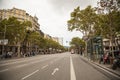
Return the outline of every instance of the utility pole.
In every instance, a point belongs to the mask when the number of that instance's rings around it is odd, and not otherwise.
[[[4,54],[5,50],[5,46],[8,42],[8,40],[6,38],[6,28],[9,26],[14,26],[12,25],[6,25],[5,23],[4,30],[3,34],[4,33],[3,35],[3,39],[2,44],[3,42],[2,50],[2,54]],[[7,41],[6,42],[6,40],[7,40]]]
[[[3,55],[5,51],[4,48],[5,50],[4,44],[5,46],[5,41],[6,29],[6,24],[4,28],[3,40],[3,45],[2,49],[2,53]]]

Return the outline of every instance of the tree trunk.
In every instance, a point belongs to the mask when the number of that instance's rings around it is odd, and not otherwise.
[[[17,56],[20,57],[21,57],[20,50],[20,43],[18,42],[17,52]]]
[[[113,64],[114,55],[114,51],[113,46],[114,48],[113,43],[113,37],[111,36],[110,42],[111,46],[110,44],[111,48],[111,50],[110,50],[112,55],[110,59],[110,64]]]

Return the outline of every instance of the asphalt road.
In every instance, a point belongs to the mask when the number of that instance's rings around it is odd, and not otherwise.
[[[111,74],[107,72],[100,70],[97,68],[89,64],[83,60],[81,59],[80,55],[75,54],[71,54],[68,52],[59,54],[43,55],[38,55],[33,57],[21,58],[19,59],[3,60],[0,61],[0,80],[114,80],[120,80]]]

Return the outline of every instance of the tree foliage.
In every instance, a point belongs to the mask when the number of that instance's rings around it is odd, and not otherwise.
[[[108,13],[108,12],[105,14],[98,14],[94,11],[96,10],[90,6],[89,6],[82,10],[81,11],[79,7],[76,8],[76,10],[75,8],[73,12],[71,12],[71,18],[72,19],[68,20],[67,24],[68,22],[68,30],[70,31],[74,30],[78,30],[84,34],[82,35],[87,35],[88,37],[91,36],[102,36],[108,38],[110,38],[110,36],[116,36],[116,33],[120,33],[120,10],[119,12],[118,8],[111,8],[114,6],[109,6],[110,4],[107,6],[106,6],[104,2],[104,5],[103,2],[101,2],[101,7],[106,7],[105,10],[106,8],[106,10],[111,9],[108,11],[112,11]],[[116,5],[114,4],[113,4],[111,5]],[[101,1],[105,1],[103,0],[102,0]],[[106,2],[107,3],[110,1]]]
[[[120,34],[120,1],[118,0],[99,0],[101,1],[97,3],[100,3],[100,6],[98,6],[98,9],[103,11],[105,13],[99,14],[98,15],[95,11],[95,8],[93,8],[90,6],[89,6],[82,10],[78,9],[80,8],[78,7],[72,12],[71,13],[71,19],[67,21],[68,25],[68,30],[72,31],[73,30],[78,30],[83,33],[84,36],[87,36],[87,41],[90,37],[99,36],[103,36],[101,37],[110,39],[111,49],[109,50],[113,50],[113,44],[115,41],[115,37],[116,39],[117,34]]]
[[[97,34],[99,34],[103,36],[103,37],[110,38],[111,36],[111,39],[117,36],[115,35],[118,33],[120,33],[120,25],[119,27],[120,23],[120,16],[119,5],[118,7],[119,3],[118,1],[117,5],[113,0],[109,0],[105,1],[106,0],[100,0],[100,6],[104,8],[105,13],[103,14],[98,14],[98,18],[97,22],[98,22],[94,28],[96,30]]]
[[[68,30],[73,31],[71,30],[75,30],[74,29],[79,31],[83,33],[83,35],[87,35],[92,32],[93,27],[95,23],[96,15],[95,10],[90,6],[89,6],[83,10],[79,10],[81,9],[78,7],[76,9],[75,8],[73,12],[71,12],[71,18],[72,19],[68,20]]]
[[[2,40],[4,37],[3,38],[4,34],[6,39],[8,39],[9,43],[9,44],[14,45],[20,43],[24,40],[25,36],[25,32],[26,34],[25,30],[25,26],[22,24],[24,23],[22,23],[15,18],[16,17],[10,17],[12,18],[2,20],[0,23],[0,32],[4,33],[3,34],[3,37],[2,35],[1,38]]]
[[[73,45],[78,48],[78,47],[83,46],[81,47],[85,48],[85,42],[81,39],[79,37],[75,37],[71,39],[73,40],[70,42],[71,47]]]
[[[26,21],[22,22],[17,20],[18,19],[14,17],[10,17],[12,18],[1,20],[0,23],[0,39],[8,39],[9,43],[8,45],[12,45],[14,46],[18,45],[22,47],[25,46],[26,48],[29,47],[33,47],[37,45],[39,48],[46,49],[52,48],[55,49],[59,49],[64,50],[64,47],[58,43],[54,41],[51,39],[46,39],[42,36],[41,36],[40,32],[32,30],[31,31],[32,25],[30,21]]]

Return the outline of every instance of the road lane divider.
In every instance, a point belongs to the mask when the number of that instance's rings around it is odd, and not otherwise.
[[[3,69],[5,70],[1,70],[0,72],[4,72],[9,70],[7,69]]]
[[[14,68],[20,68],[28,65],[26,64],[21,64],[23,65],[19,65]]]
[[[40,69],[44,69],[49,66],[47,65],[44,66]]]
[[[22,60],[20,61],[21,60],[17,61],[11,62],[4,63],[6,62],[2,61],[3,63],[0,62],[0,67],[10,65],[17,64],[25,62],[28,62],[26,63],[33,61],[33,64],[35,60],[35,62],[40,60],[43,61],[48,60],[50,58],[46,58],[42,60],[42,58],[38,58],[34,59],[36,58],[31,59],[33,58],[29,59],[30,58],[26,59],[25,57],[25,60],[20,59]]]
[[[24,80],[29,77],[33,75],[39,71],[40,70],[37,70],[33,72],[22,78],[21,80]]]
[[[72,80],[76,80],[76,78],[74,68],[72,58],[70,55],[70,79]]]
[[[43,61],[45,60],[39,60],[41,61],[36,61],[25,64],[23,64],[13,67],[15,68],[19,68],[27,66],[38,63]],[[46,60],[47,60],[47,59],[46,58]]]
[[[59,68],[55,68],[52,73],[51,75],[54,75],[58,70],[59,72]]]

